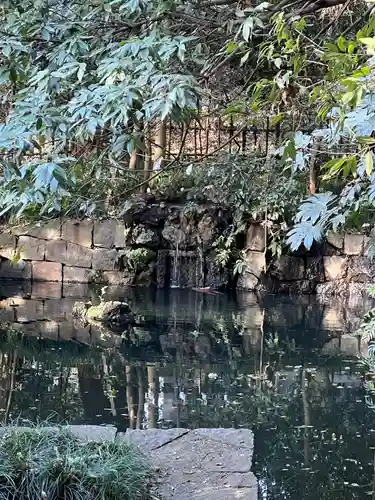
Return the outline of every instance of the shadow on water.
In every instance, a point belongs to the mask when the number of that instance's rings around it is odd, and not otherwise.
[[[318,499],[337,500],[375,498],[374,481],[375,413],[366,404],[361,372],[357,357],[362,345],[352,333],[358,325],[365,306],[361,303],[350,308],[337,304],[322,305],[311,299],[270,298],[260,301],[252,294],[233,298],[205,295],[189,291],[114,290],[113,296],[128,300],[138,318],[138,324],[126,338],[90,327],[80,328],[71,321],[71,307],[82,290],[64,297],[32,291],[23,294],[9,290],[8,297],[0,302],[1,337],[0,350],[0,413],[4,422],[17,418],[35,420],[49,417],[74,423],[115,424],[121,431],[127,428],[214,427],[250,427],[255,433],[254,469],[259,481],[259,498],[270,500]]]

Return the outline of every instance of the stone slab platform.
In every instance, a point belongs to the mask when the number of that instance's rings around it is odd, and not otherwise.
[[[166,500],[257,500],[258,496],[257,481],[251,470],[253,449],[253,435],[250,430],[242,429],[200,429],[194,430],[180,429],[162,430],[152,429],[147,431],[135,430],[129,430],[125,433],[119,433],[116,439],[125,439],[137,445],[144,454],[150,457],[160,471],[160,478],[157,490],[157,497]]]

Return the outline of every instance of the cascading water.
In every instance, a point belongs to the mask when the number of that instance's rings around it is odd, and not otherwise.
[[[171,261],[172,272],[171,279],[171,283],[170,287],[173,288],[179,288],[180,286],[180,276],[179,255],[179,242],[177,241],[176,245],[176,249],[172,252]]]
[[[196,275],[195,286],[199,286],[200,287],[204,286],[204,260],[203,249],[201,245],[198,245],[197,250],[196,266],[195,267],[196,271]]]

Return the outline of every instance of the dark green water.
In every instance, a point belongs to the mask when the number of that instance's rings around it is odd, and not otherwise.
[[[2,320],[13,318],[12,328],[4,329],[0,346],[0,416],[5,422],[16,418],[33,420],[50,418],[57,421],[67,420],[72,423],[113,424],[119,428],[184,427],[250,427],[255,433],[254,469],[259,481],[259,498],[268,500],[335,499],[339,500],[375,498],[374,486],[375,412],[368,405],[356,354],[360,348],[356,339],[348,335],[359,322],[365,306],[360,304],[349,309],[339,305],[322,306],[312,300],[272,298],[259,302],[252,296],[233,298],[204,296],[200,294],[173,290],[169,293],[127,292],[128,297],[143,326],[132,333],[136,343],[107,333],[74,329],[69,312],[75,298],[33,298],[2,301]]]

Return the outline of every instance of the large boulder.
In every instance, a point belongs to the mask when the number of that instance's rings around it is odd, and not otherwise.
[[[134,318],[128,303],[117,301],[103,301],[96,305],[91,305],[90,303],[78,302],[74,304],[72,314],[73,317],[81,321],[92,322],[99,322],[118,325],[128,325],[132,323]]]

